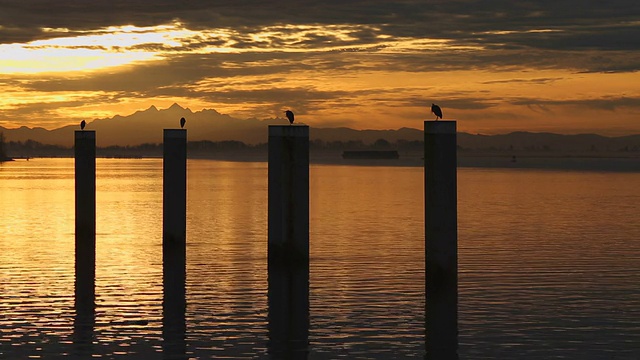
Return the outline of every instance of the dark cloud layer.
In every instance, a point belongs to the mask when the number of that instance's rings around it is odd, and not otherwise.
[[[475,43],[509,48],[526,47],[537,49],[573,49],[638,50],[640,35],[638,20],[640,13],[640,2],[632,0],[596,1],[531,0],[527,1],[493,0],[428,1],[420,0],[388,1],[367,0],[363,1],[286,1],[238,0],[234,1],[184,0],[158,0],[151,2],[144,0],[81,1],[5,0],[0,6],[0,42],[26,41],[56,36],[55,32],[42,32],[42,28],[64,28],[79,32],[120,25],[150,26],[165,24],[177,19],[191,29],[231,28],[243,33],[255,32],[266,26],[282,24],[354,24],[378,26],[386,34],[397,37],[432,38],[448,39],[464,44]],[[375,42],[375,37],[366,31],[357,36],[363,41]],[[311,42],[331,41],[321,37]],[[532,32],[532,30],[553,30],[554,32]]]
[[[602,110],[614,111],[617,109],[626,107],[640,110],[640,98],[636,97],[606,97],[598,99],[570,100],[552,100],[530,99],[517,99],[510,102],[515,105],[536,106],[534,107],[548,108],[548,106],[571,106],[583,108],[588,108]]]
[[[595,1],[567,0],[485,1],[481,0],[435,1],[414,0],[388,1],[371,0],[363,1],[328,0],[322,2],[306,0],[294,2],[281,0],[268,1],[256,0],[216,1],[202,0],[158,0],[151,2],[144,0],[83,1],[5,0],[0,5],[0,43],[12,43],[74,35],[112,26],[135,25],[140,27],[167,24],[178,21],[189,30],[226,29],[231,32],[230,38],[196,40],[168,50],[164,44],[144,44],[128,50],[152,50],[177,51],[194,50],[207,46],[223,46],[245,49],[267,47],[312,49],[334,46],[357,50],[354,46],[368,46],[371,51],[379,50],[396,39],[441,39],[452,49],[427,54],[433,61],[401,62],[411,66],[411,71],[420,71],[420,63],[429,66],[428,70],[445,70],[494,66],[518,66],[544,68],[562,68],[585,72],[624,72],[640,70],[640,2],[632,0]],[[286,41],[280,36],[256,39],[253,35],[270,26],[281,34],[299,31],[286,25],[353,26],[348,39],[338,39],[334,35],[312,31],[296,41]],[[456,51],[454,47],[474,47],[477,51]]]

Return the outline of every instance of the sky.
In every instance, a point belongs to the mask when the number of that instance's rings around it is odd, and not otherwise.
[[[213,109],[240,119],[284,117],[283,110],[292,109],[299,120],[315,127],[345,126],[358,129],[422,128],[422,121],[436,118],[429,110],[433,102],[442,108],[445,119],[458,120],[458,130],[472,133],[495,134],[519,131],[569,133],[593,133],[615,136],[640,133],[640,2],[636,0],[516,0],[401,0],[395,1],[361,0],[291,1],[233,0],[135,0],[81,1],[1,0],[0,13],[0,126],[11,128],[23,126],[51,129],[88,120],[129,114],[152,106],[167,108],[175,102],[192,110]]]

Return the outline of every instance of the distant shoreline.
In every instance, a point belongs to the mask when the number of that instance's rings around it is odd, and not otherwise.
[[[504,155],[498,156],[458,156],[457,161],[458,168],[470,168],[533,169],[562,170],[595,171],[630,172],[640,172],[640,157],[598,157],[576,156],[522,156],[516,157],[514,162],[513,157]],[[421,157],[407,158],[402,158],[395,160],[352,160],[317,158],[311,160],[311,164],[343,165],[354,166],[389,166],[422,167],[424,163]]]
[[[590,156],[586,154],[577,154],[565,155],[549,154],[545,155],[537,154],[517,155],[517,156],[502,154],[459,154],[457,162],[458,168],[487,168],[569,170],[627,172],[640,172],[640,157],[630,156]],[[398,159],[343,159],[335,152],[330,154],[310,154],[310,163],[314,165],[372,166],[411,167],[423,167],[423,158],[417,153],[402,156]],[[211,160],[237,162],[267,162],[267,154],[261,153],[247,153],[243,154],[219,154],[215,156],[188,156],[193,160]],[[101,159],[160,159],[160,156],[97,156]],[[63,156],[47,157],[30,157],[35,161],[39,158],[72,158]],[[18,157],[17,161],[27,161]]]

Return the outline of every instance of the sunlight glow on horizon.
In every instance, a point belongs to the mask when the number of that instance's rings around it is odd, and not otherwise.
[[[192,53],[196,54],[262,52],[355,51],[412,52],[444,49],[481,50],[477,47],[453,46],[448,40],[438,39],[409,39],[393,38],[376,27],[360,25],[282,25],[265,27],[261,31],[249,33],[244,35],[235,30],[221,28],[197,31],[187,29],[179,21],[171,24],[148,27],[138,27],[130,25],[105,28],[77,33],[65,28],[43,28],[42,32],[69,34],[69,36],[34,41],[27,43],[0,44],[0,53],[4,54],[0,62],[0,74],[31,74],[97,70],[148,61],[158,61],[171,54]],[[358,43],[358,39],[353,34],[364,29],[376,33],[377,43]],[[316,42],[318,38],[326,38],[322,41]]]
[[[140,52],[136,53],[122,53],[110,52],[98,49],[84,48],[44,47],[31,47],[13,45],[0,45],[0,51],[4,54],[0,62],[0,73],[7,74],[21,73],[26,74],[49,73],[61,72],[94,70],[130,64],[137,61],[143,61],[153,59],[154,55]]]
[[[23,44],[0,44],[0,52],[4,54],[0,62],[0,74],[29,74],[97,70],[131,64],[137,62],[161,59],[161,49],[169,49],[182,46],[184,40],[192,37],[198,33],[179,28],[180,24],[176,23],[170,26],[164,25],[153,27],[139,27],[131,26],[111,27],[83,33],[75,36],[61,37],[44,40],[38,40]],[[55,32],[70,33],[69,29],[54,29],[44,28],[43,32]],[[152,50],[144,45],[157,45],[162,45]]]

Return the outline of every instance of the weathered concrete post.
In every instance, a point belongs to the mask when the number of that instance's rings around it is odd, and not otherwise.
[[[74,151],[75,163],[75,296],[74,341],[76,345],[76,352],[81,355],[90,355],[92,351],[92,344],[95,320],[95,280],[96,236],[96,131],[75,131]]]
[[[183,248],[186,242],[186,158],[187,130],[183,129],[164,129],[163,160],[163,246],[176,244]]]
[[[306,359],[308,351],[309,315],[309,126],[269,126],[268,161],[268,261],[269,351],[273,357],[291,359]]]
[[[456,121],[424,121],[424,147],[425,205],[425,260],[426,282],[425,286],[426,298],[425,330],[426,334],[426,358],[436,360],[458,359],[457,282],[457,198]]]
[[[164,129],[163,158],[163,352],[165,358],[184,358],[186,351],[186,343],[185,339],[186,327],[185,317],[186,307],[186,179],[187,130],[182,129]]]

